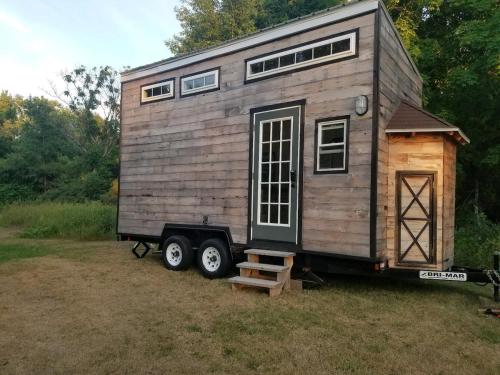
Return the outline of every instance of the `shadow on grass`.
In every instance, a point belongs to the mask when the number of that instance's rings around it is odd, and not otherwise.
[[[334,274],[321,274],[321,278],[326,282],[322,288],[342,290],[346,292],[379,293],[383,292],[394,293],[416,294],[437,295],[459,295],[468,299],[472,302],[477,302],[478,297],[492,298],[492,292],[491,285],[480,288],[480,285],[473,283],[464,283],[445,281],[432,281],[416,279],[383,278],[376,276],[361,276]]]

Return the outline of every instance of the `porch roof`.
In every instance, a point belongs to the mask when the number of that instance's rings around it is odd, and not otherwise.
[[[387,134],[408,133],[446,133],[450,135],[458,142],[462,144],[470,143],[469,138],[465,135],[461,129],[430,113],[406,101],[401,101],[401,102],[390,121],[385,131]]]

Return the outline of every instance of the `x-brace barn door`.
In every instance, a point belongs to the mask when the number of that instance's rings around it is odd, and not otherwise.
[[[397,180],[396,208],[397,212],[396,248],[398,252],[398,263],[403,264],[431,264],[435,263],[435,245],[436,220],[435,209],[436,205],[435,188],[436,172],[412,172],[397,172],[396,178]]]

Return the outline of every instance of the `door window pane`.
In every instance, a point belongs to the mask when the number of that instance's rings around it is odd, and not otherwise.
[[[283,142],[282,143],[282,159],[283,161],[287,161],[290,160],[290,141],[285,141]]]
[[[273,184],[271,184],[271,200],[269,200],[273,203],[278,203],[279,201],[279,184],[275,183]]]
[[[285,184],[281,184],[281,203],[289,203],[289,184],[287,183]]]
[[[272,123],[272,140],[279,140],[280,138],[281,125],[280,121],[276,121]]]
[[[271,126],[269,122],[265,122],[261,124],[263,128],[262,131],[262,142],[268,142],[270,139],[270,128]]]
[[[284,120],[282,123],[282,138],[283,140],[287,140],[290,139],[291,135],[291,120]]]
[[[280,153],[280,143],[279,141],[277,142],[272,142],[271,161],[279,161]]]
[[[270,144],[268,143],[266,143],[262,145],[262,162],[268,162],[270,157]]]
[[[265,223],[269,222],[268,221],[268,207],[270,207],[266,204],[262,204],[261,206],[260,217],[260,222]]]
[[[268,184],[265,184],[261,185],[261,202],[264,203],[268,203],[269,201],[269,186]]]
[[[279,180],[279,163],[272,163],[271,166],[271,182],[278,182]]]
[[[269,164],[262,164],[261,169],[262,167],[261,180],[263,182],[269,182]]]
[[[269,222],[272,223],[278,223],[278,213],[279,205],[275,204],[270,206],[270,218]]]
[[[281,170],[281,182],[287,182],[289,181],[290,167],[290,163],[288,162],[284,163],[282,163]]]
[[[280,224],[288,224],[288,213],[289,209],[288,205],[281,205],[280,210]]]

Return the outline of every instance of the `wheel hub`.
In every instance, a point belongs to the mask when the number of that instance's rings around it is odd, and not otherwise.
[[[172,243],[167,246],[166,253],[166,258],[169,264],[173,266],[177,266],[181,263],[182,259],[182,252],[179,244],[175,243]]]
[[[213,272],[217,271],[221,264],[221,257],[218,249],[214,247],[208,247],[203,251],[202,258],[202,262],[205,269],[211,272]]]

